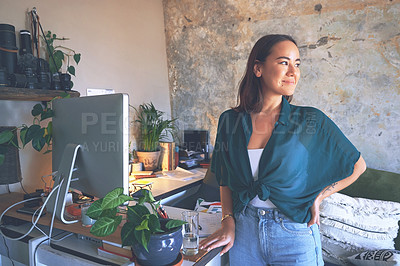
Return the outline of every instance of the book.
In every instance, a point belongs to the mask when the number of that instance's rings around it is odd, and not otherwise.
[[[106,251],[114,253],[127,258],[130,259],[134,256],[133,255],[130,247],[126,246],[127,247],[122,247],[121,244],[119,244],[108,241],[103,240],[102,242],[102,246],[101,248]]]
[[[154,178],[158,176],[152,172],[154,171],[132,171],[129,177],[129,181],[130,183],[135,181],[136,179],[145,178]]]
[[[147,178],[155,178],[158,176],[154,174],[150,174],[152,175],[136,175],[132,176],[136,179]]]
[[[140,175],[152,175],[153,173],[153,171],[133,171],[132,170],[131,175],[135,176]]]
[[[98,247],[98,255],[102,257],[110,259],[117,262],[121,264],[126,264],[124,263],[130,262],[134,260],[131,251],[130,257],[117,253],[110,251],[107,250],[102,247]]]
[[[149,185],[153,183],[153,181],[147,180],[132,180],[134,181],[130,182],[131,184],[139,186],[145,186]]]

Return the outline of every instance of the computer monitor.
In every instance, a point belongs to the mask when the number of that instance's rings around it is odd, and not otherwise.
[[[206,130],[184,130],[184,139],[183,146],[186,150],[200,152],[205,152],[208,148],[208,131]]]
[[[112,94],[105,95],[54,100],[53,104],[54,116],[52,120],[53,126],[52,165],[53,171],[57,171],[53,188],[60,184],[57,203],[56,204],[57,193],[54,193],[48,203],[47,210],[51,212],[56,212],[56,217],[66,223],[77,222],[64,219],[64,210],[68,189],[71,187],[90,195],[103,198],[108,192],[117,187],[123,187],[125,195],[129,193],[129,102],[127,94]]]

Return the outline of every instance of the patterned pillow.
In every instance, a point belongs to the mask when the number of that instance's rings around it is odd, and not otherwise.
[[[332,222],[328,225],[335,226],[333,223],[342,223],[345,225],[351,225],[341,229],[351,231],[350,227],[359,228],[357,229],[378,232],[385,232],[390,233],[392,238],[396,237],[398,230],[398,222],[400,219],[400,203],[396,202],[378,200],[374,200],[362,198],[355,198],[339,193],[335,193],[322,201],[320,208],[320,214],[322,219],[331,220]]]
[[[354,255],[348,258],[349,261],[355,265],[366,266],[395,265],[400,265],[400,251],[396,250],[387,250],[383,249],[385,250],[365,251]]]
[[[322,202],[320,208],[320,226],[322,247],[324,260],[341,265],[347,265],[347,258],[355,254],[366,251],[383,250],[389,250],[394,249],[394,239],[398,234],[400,214],[400,203],[387,201],[373,200],[362,198],[355,198],[339,193],[335,193]]]

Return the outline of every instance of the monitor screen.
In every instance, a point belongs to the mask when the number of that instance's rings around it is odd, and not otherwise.
[[[65,203],[64,194],[70,187],[96,197],[104,197],[108,192],[117,187],[123,187],[125,195],[129,193],[129,102],[127,94],[112,94],[106,95],[54,100],[53,104],[54,116],[52,121],[53,125],[52,164],[53,171],[57,171],[54,186],[61,184],[61,180],[65,180],[60,187],[60,198],[56,205],[53,200],[49,201],[50,212],[53,208],[62,209]],[[63,210],[57,215],[59,219],[63,219]]]
[[[183,148],[189,151],[202,152],[208,152],[208,131],[206,130],[184,130],[184,137]]]

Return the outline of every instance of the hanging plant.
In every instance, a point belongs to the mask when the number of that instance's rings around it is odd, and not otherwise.
[[[50,70],[52,74],[60,72],[64,62],[66,74],[67,73],[75,76],[75,67],[70,64],[72,58],[77,65],[81,59],[81,53],[76,53],[73,49],[66,47],[62,45],[56,45],[54,41],[65,41],[70,39],[64,37],[60,38],[55,34],[48,30],[45,37],[48,43],[48,48],[49,60],[48,58]],[[52,55],[54,59],[53,62]]]
[[[62,93],[59,97],[56,97],[49,101],[45,104],[37,104],[33,106],[31,113],[33,117],[33,123],[29,126],[24,124],[11,130],[6,130],[0,133],[0,165],[2,165],[4,161],[7,150],[10,145],[15,147],[19,149],[23,148],[30,142],[32,143],[32,147],[37,151],[41,151],[45,148],[44,154],[51,152],[52,136],[52,121],[49,121],[46,126],[40,126],[41,122],[51,118],[54,116],[54,112],[52,109],[52,103],[55,99],[62,98],[70,98],[70,94],[66,93]],[[18,132],[18,131],[20,137],[18,141]]]

